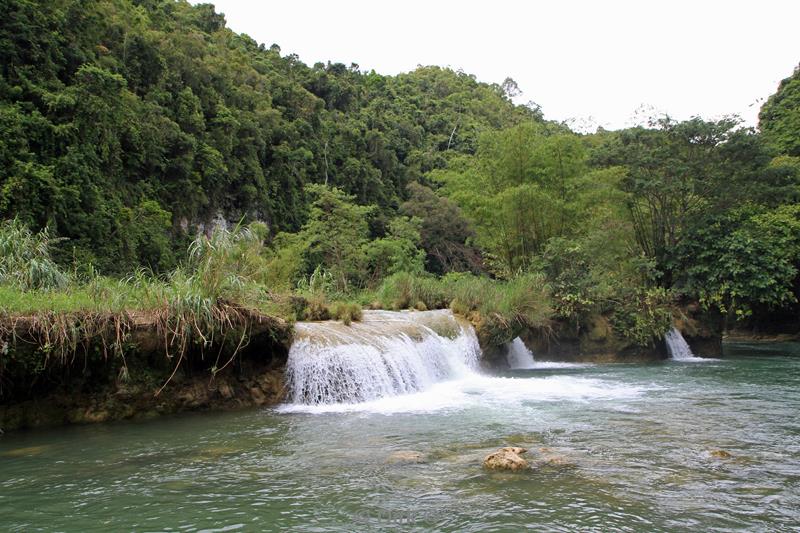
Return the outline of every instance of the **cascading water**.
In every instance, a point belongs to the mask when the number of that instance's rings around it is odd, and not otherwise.
[[[537,362],[532,352],[524,343],[521,338],[516,337],[513,341],[505,345],[506,353],[506,360],[511,370],[547,370],[575,368],[583,367],[589,365],[578,363],[554,362],[545,361]]]
[[[442,311],[408,312],[365,311],[362,320],[349,326],[336,322],[297,323],[295,328],[296,336],[289,353],[287,364],[287,378],[291,403],[311,405],[364,402],[395,395],[422,391],[440,381],[474,372],[480,355],[480,348],[474,331],[468,323],[457,320],[449,310]]]
[[[515,370],[520,369],[531,369],[535,367],[535,362],[533,354],[519,337],[517,337],[511,342],[506,345],[506,359],[510,368]]]
[[[694,355],[690,347],[679,330],[674,327],[666,333],[665,338],[668,350],[672,359],[677,360],[686,360],[697,359]]]

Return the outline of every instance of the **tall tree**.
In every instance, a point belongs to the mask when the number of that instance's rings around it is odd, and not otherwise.
[[[465,271],[480,272],[482,264],[480,252],[473,244],[475,233],[457,205],[448,199],[440,197],[430,188],[415,182],[408,185],[409,199],[401,205],[401,212],[409,216],[416,217],[421,220],[421,244],[426,253],[425,266],[428,271],[439,274],[455,271]]]
[[[347,291],[353,282],[362,278],[362,271],[365,263],[364,248],[369,236],[368,216],[373,211],[372,207],[355,205],[353,197],[345,194],[341,190],[320,185],[311,185],[306,188],[314,199],[310,205],[309,219],[302,231],[307,240],[307,263],[315,267],[321,265],[331,272],[340,290]]]
[[[737,129],[738,121],[733,118],[707,122],[697,118],[682,122],[663,118],[653,121],[650,128],[639,127],[621,131],[611,136],[606,143],[594,150],[593,163],[602,167],[621,166],[627,170],[620,187],[628,194],[627,204],[634,227],[638,244],[647,256],[654,259],[662,275],[662,283],[669,287],[672,282],[676,248],[685,236],[685,229],[697,215],[711,211],[718,212],[734,205],[742,199],[768,163],[769,157],[752,130]]]
[[[568,233],[577,221],[575,212],[576,186],[580,177],[586,171],[584,148],[576,135],[546,128],[536,123],[526,122],[513,127],[483,134],[476,155],[453,160],[449,169],[430,173],[432,178],[443,183],[443,191],[462,208],[477,229],[479,244],[487,250],[487,258],[497,274],[509,276],[528,267],[537,254],[541,253],[550,238]]]

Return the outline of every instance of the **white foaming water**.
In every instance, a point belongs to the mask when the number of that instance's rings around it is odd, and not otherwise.
[[[473,373],[477,367],[480,351],[476,335],[469,324],[458,321],[450,311],[404,312],[366,311],[361,321],[348,326],[336,322],[298,323],[295,328],[296,338],[290,350],[287,363],[287,379],[292,403],[303,405],[351,404],[422,391],[443,380]]]
[[[534,368],[535,362],[533,354],[531,350],[529,350],[520,337],[516,337],[512,342],[506,345],[506,357],[508,364],[511,369],[530,369]]]
[[[688,344],[685,340],[681,333],[677,328],[673,327],[670,331],[665,334],[665,339],[669,353],[672,359],[679,360],[694,359],[695,357]]]
[[[277,408],[279,412],[301,412],[315,414],[357,412],[387,415],[402,413],[427,413],[445,410],[489,409],[507,412],[538,402],[585,402],[629,400],[638,397],[654,386],[643,387],[632,385],[623,385],[601,379],[566,376],[552,376],[541,378],[491,377],[472,372],[456,379],[440,382],[421,392],[399,396],[388,396],[362,403],[300,404],[286,404]]]
[[[290,350],[287,367],[290,404],[279,406],[278,411],[317,413],[358,411],[385,414],[412,412],[427,412],[449,409],[482,408],[488,406],[504,408],[533,401],[576,401],[629,398],[640,395],[642,389],[596,379],[562,376],[515,378],[486,376],[477,372],[480,350],[474,330],[468,323],[457,320],[449,311],[399,312],[370,311],[364,313],[363,320],[350,326],[335,322],[300,323],[296,325],[296,339]],[[534,367],[584,366],[562,363],[535,363],[529,355]]]
[[[669,350],[669,354],[673,361],[680,361],[684,363],[710,363],[722,361],[720,359],[715,359],[712,357],[696,357],[681,333],[677,328],[673,328],[664,335],[664,339],[667,343],[667,350]]]
[[[560,362],[536,362],[532,352],[518,336],[511,343],[506,344],[506,359],[511,370],[534,370],[568,368],[573,368],[587,366],[586,364],[566,363]]]

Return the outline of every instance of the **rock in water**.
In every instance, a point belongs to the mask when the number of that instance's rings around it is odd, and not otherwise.
[[[387,458],[386,462],[390,464],[398,464],[421,463],[425,462],[425,457],[422,452],[414,451],[398,451],[393,453]]]
[[[484,468],[492,470],[505,470],[518,471],[529,467],[529,462],[520,456],[528,451],[524,448],[518,447],[504,447],[486,457],[483,462]]]

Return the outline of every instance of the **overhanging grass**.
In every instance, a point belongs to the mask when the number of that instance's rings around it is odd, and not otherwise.
[[[71,364],[79,347],[101,347],[103,356],[119,355],[126,370],[124,348],[133,330],[142,327],[150,328],[174,366],[169,382],[189,353],[213,348],[216,358],[210,360],[212,375],[227,367],[246,344],[254,326],[282,335],[286,333],[285,323],[265,315],[264,311],[286,311],[288,299],[273,298],[258,281],[262,274],[261,239],[250,229],[236,228],[232,231],[218,230],[209,238],[200,235],[190,248],[190,259],[187,264],[166,276],[156,277],[142,270],[120,281],[91,274],[82,281],[75,275],[62,275],[65,284],[33,284],[28,282],[30,267],[23,258],[34,256],[26,249],[37,245],[35,260],[48,259],[46,238],[32,239],[15,254],[22,259],[13,261],[2,260],[2,282],[0,286],[0,384],[9,365],[26,365],[41,371],[54,360],[63,366]],[[3,226],[0,231],[10,235],[15,228]],[[25,355],[17,349],[19,342],[26,344]],[[6,361],[2,356],[10,353],[12,357]]]
[[[388,277],[376,291],[376,304],[387,309],[433,309],[450,308],[455,312],[469,318],[478,326],[480,335],[491,343],[496,344],[509,341],[524,328],[548,328],[552,311],[549,289],[542,276],[530,274],[521,275],[509,281],[495,280],[485,277],[468,274],[447,275],[442,278],[401,273]]]

